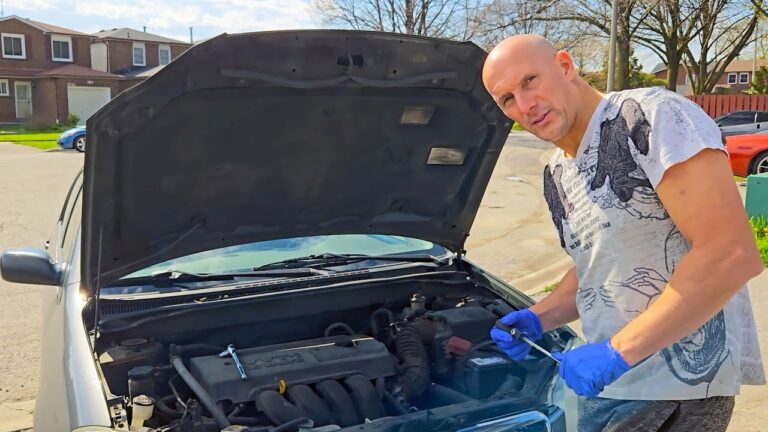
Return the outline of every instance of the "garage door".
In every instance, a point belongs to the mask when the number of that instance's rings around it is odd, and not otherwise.
[[[97,111],[111,99],[111,91],[109,87],[92,87],[71,86],[67,87],[68,97],[68,109],[70,113],[77,114],[80,118],[79,125],[85,124],[86,120]]]

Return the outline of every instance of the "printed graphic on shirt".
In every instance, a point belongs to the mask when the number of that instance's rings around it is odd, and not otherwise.
[[[724,316],[722,311],[692,334],[660,352],[672,374],[683,383],[693,386],[705,382],[710,383],[729,354],[726,342],[726,329]],[[647,310],[650,305],[662,292],[668,282],[659,272],[649,268],[635,268],[633,276],[623,281],[611,281],[596,289],[592,288],[578,289],[577,300],[581,314],[592,310],[598,300],[604,308],[620,308],[634,317]],[[616,298],[620,292],[625,304],[620,306]]]
[[[649,268],[635,268],[631,277],[623,281],[609,281],[597,288],[579,288],[577,292],[577,302],[581,311],[589,311],[595,306],[595,302],[600,301],[601,307],[614,308],[619,308],[624,312],[638,314],[646,310],[655,298],[660,295],[668,281],[658,272]],[[620,291],[624,299],[624,305],[617,305],[617,295]]]
[[[561,247],[565,247],[565,243],[563,233],[563,222],[568,219],[568,215],[572,210],[573,206],[568,200],[563,190],[561,178],[563,173],[563,169],[561,165],[556,165],[552,171],[547,165],[544,170],[544,191],[545,199],[549,207],[552,219],[558,231],[561,243]]]
[[[711,383],[723,363],[728,357],[730,353],[726,343],[726,330],[724,312],[720,312],[691,335],[684,338],[679,342],[674,344],[669,348],[662,349],[661,354],[666,361],[670,371],[677,379],[691,386],[703,383]]]
[[[631,199],[636,188],[642,187],[651,188],[651,183],[645,175],[638,172],[638,165],[632,155],[629,142],[631,141],[640,154],[648,155],[650,126],[638,102],[633,99],[627,99],[622,102],[618,115],[614,119],[604,120],[601,124],[600,140],[598,150],[597,170],[591,185],[593,191],[602,187],[610,177],[610,188],[619,200],[626,202]]]

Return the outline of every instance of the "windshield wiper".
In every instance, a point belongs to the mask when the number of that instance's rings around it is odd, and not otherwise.
[[[446,264],[450,262],[451,257],[436,257],[432,255],[423,254],[413,255],[381,255],[347,254],[323,253],[283,260],[259,266],[252,269],[256,271],[261,271],[275,269],[304,269],[322,268],[337,265],[342,265],[364,261],[418,262],[437,264],[438,266]]]
[[[198,273],[181,271],[170,269],[157,271],[148,276],[144,276],[129,278],[125,278],[117,281],[110,285],[117,286],[140,283],[163,284],[167,283],[188,282],[222,281],[233,280],[237,278],[264,277],[295,277],[327,275],[333,272],[314,268],[295,268],[293,269],[268,269],[256,271],[233,272],[211,273]]]

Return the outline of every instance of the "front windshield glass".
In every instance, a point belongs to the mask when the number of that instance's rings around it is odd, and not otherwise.
[[[324,253],[342,254],[386,255],[409,254],[427,254],[437,256],[447,253],[446,249],[427,241],[392,235],[374,235],[349,234],[343,235],[316,236],[265,241],[227,247],[193,254],[156,264],[123,277],[122,279],[148,276],[157,271],[170,270],[193,273],[219,273],[239,271],[246,271],[259,266],[289,259]]]

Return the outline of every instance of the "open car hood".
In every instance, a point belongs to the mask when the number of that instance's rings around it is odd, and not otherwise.
[[[146,81],[119,95],[88,120],[84,178],[83,275],[90,287],[102,285],[137,270],[173,258],[220,247],[280,238],[336,234],[392,234],[428,240],[454,250],[461,250],[511,125],[482,86],[480,75],[486,52],[473,44],[394,34],[335,31],[296,31],[222,35],[195,46]]]

